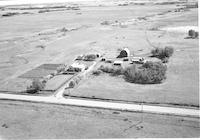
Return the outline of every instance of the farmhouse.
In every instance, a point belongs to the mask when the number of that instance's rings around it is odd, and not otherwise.
[[[73,63],[71,66],[74,68],[81,69],[79,70],[84,71],[86,67],[84,64],[77,63]]]

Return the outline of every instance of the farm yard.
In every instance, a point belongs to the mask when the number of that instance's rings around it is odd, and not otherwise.
[[[135,36],[127,31],[121,32],[121,35],[124,36],[124,42],[128,43],[127,42],[133,39],[132,46],[128,48],[133,51],[135,56],[142,56],[148,59],[146,54],[152,50],[154,46],[164,47],[165,46],[173,46],[174,50],[174,53],[167,64],[167,70],[166,79],[162,83],[158,84],[148,85],[144,85],[129,83],[125,82],[122,75],[116,76],[118,77],[109,76],[109,74],[101,73],[96,76],[92,75],[86,80],[79,85],[72,91],[70,93],[66,90],[65,97],[80,98],[86,98],[100,100],[108,100],[113,101],[147,103],[153,104],[168,105],[174,105],[190,107],[199,107],[199,83],[198,74],[199,68],[198,51],[198,39],[186,39],[189,30],[194,28],[198,21],[193,20],[189,20],[184,17],[188,16],[190,18],[195,19],[194,13],[195,11],[192,12],[185,12],[184,15],[180,14],[173,14],[169,17],[164,16],[162,19],[160,16],[159,20],[154,19],[151,26],[159,27],[161,26],[162,28],[154,30],[146,30],[146,34],[144,34],[146,27],[143,27],[143,34],[138,30],[134,28],[138,27],[136,25],[127,28],[134,29]],[[168,27],[171,25],[175,30],[166,30],[162,27]],[[182,27],[188,27],[183,29],[179,28],[180,23]],[[117,54],[112,55],[112,50],[110,57],[117,56]],[[149,40],[145,40],[147,36]],[[142,45],[145,45],[144,50]],[[188,25],[192,25],[189,28]],[[139,48],[143,48],[140,51]],[[113,61],[115,60],[109,59]]]
[[[68,99],[78,99],[86,101],[100,101],[108,103],[114,103],[148,105],[199,110],[199,39],[198,16],[198,3],[194,0],[190,0],[187,2],[180,0],[157,0],[153,1],[149,0],[145,1],[126,0],[120,1],[111,0],[105,1],[95,1],[88,2],[72,3],[64,3],[36,5],[22,5],[0,6],[0,92],[11,95],[20,95],[27,98],[32,97],[52,99],[60,99],[62,103]],[[21,109],[24,115],[20,117],[21,120],[25,119],[23,126],[27,125],[27,131],[21,128],[21,124],[16,126],[20,133],[25,132],[23,136],[27,137],[29,133],[35,138],[45,138],[44,135],[55,138],[65,138],[67,133],[69,138],[79,138],[84,132],[85,125],[89,124],[87,130],[94,132],[94,134],[88,133],[83,137],[86,138],[135,137],[198,137],[199,126],[196,126],[199,118],[165,116],[164,121],[161,120],[162,116],[151,114],[144,114],[145,123],[140,120],[143,113],[106,110],[94,108],[88,109],[80,107],[75,107],[54,105],[45,105],[33,103],[30,106],[24,101],[28,106]],[[6,112],[6,109],[0,109],[3,114],[0,119],[2,126],[0,129],[0,140],[1,135],[7,137],[12,128],[15,124],[9,121],[14,121],[18,118],[10,118],[6,119],[6,114],[11,116],[20,114],[20,107],[24,104],[19,101],[14,102],[17,106],[17,111],[13,113],[14,105],[7,105],[8,101],[4,101],[0,104],[0,108],[6,107],[12,112]],[[47,125],[46,117],[57,122],[55,129],[62,128],[61,132],[52,132],[54,123],[52,121],[45,131],[44,126],[38,128],[38,126]],[[31,124],[24,116],[33,118],[32,114],[38,118],[39,122]],[[124,122],[128,124],[134,122],[134,119],[139,120],[138,124],[125,128]],[[67,128],[57,118],[65,120],[66,124],[76,124]],[[88,118],[95,122],[99,120],[101,124],[97,127],[92,125]],[[12,132],[11,137],[21,138],[16,132]],[[74,132],[77,127],[78,121],[81,124],[76,135]],[[154,124],[155,122],[154,116],[159,119],[159,123]],[[167,121],[167,126],[163,127],[165,120]],[[105,128],[105,131],[98,132],[97,129],[101,130]],[[117,125],[122,125],[118,130]],[[117,128],[111,128],[112,124]],[[164,128],[161,132],[157,132],[162,128]],[[70,119],[67,123],[65,118]],[[33,108],[33,112],[28,111]],[[66,117],[66,113],[71,115]],[[85,116],[80,116],[82,112]],[[175,129],[170,130],[171,126]],[[167,134],[163,133],[166,129]],[[41,105],[43,109],[39,109]],[[63,111],[65,107],[68,109]],[[39,111],[40,115],[36,115]],[[89,112],[89,116],[85,115]],[[125,118],[128,114],[129,118]],[[11,123],[3,123],[7,121]],[[49,130],[52,134],[48,134]],[[44,121],[41,120],[45,117]]]

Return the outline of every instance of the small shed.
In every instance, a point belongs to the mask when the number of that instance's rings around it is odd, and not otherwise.
[[[142,64],[146,62],[146,60],[142,57],[134,57],[131,59],[131,63],[135,63]]]
[[[114,61],[115,62],[112,64],[117,65],[121,66],[123,62],[121,61]]]
[[[127,48],[125,48],[122,50],[121,51],[119,55],[119,56],[116,57],[118,58],[129,57],[130,55],[130,50]]]

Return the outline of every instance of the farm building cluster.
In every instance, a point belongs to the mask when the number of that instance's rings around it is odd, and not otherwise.
[[[108,58],[98,53],[94,54],[83,54],[76,57],[71,65],[63,64],[51,64],[56,66],[49,71],[50,73],[48,74],[44,72],[45,75],[40,75],[40,77],[36,77],[42,84],[41,88],[38,88],[40,92],[54,92],[63,86],[66,86],[66,88],[71,87],[73,87],[79,83],[81,79],[83,79],[89,73],[99,66],[100,65],[106,65],[108,64],[113,66],[114,67],[120,67],[125,68],[134,64],[138,66],[143,66],[141,65],[147,62],[160,62],[160,59],[148,57],[133,56],[135,55],[131,54],[129,49],[127,48],[123,48],[116,57],[112,58]],[[28,86],[28,91],[32,92],[33,86],[32,84],[29,88]],[[29,75],[29,77],[31,72],[27,73],[29,74],[24,74],[24,76]],[[41,69],[40,69],[36,71],[41,71]],[[34,76],[30,78],[34,79]],[[45,67],[44,65],[42,66],[39,67]],[[48,67],[47,63],[46,67]],[[35,89],[34,92],[36,92]],[[50,63],[49,66],[51,65]]]

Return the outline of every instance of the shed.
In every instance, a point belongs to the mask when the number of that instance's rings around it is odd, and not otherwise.
[[[146,62],[146,60],[142,57],[134,57],[131,59],[131,63],[137,63],[142,64]]]
[[[121,66],[123,62],[121,61],[114,61],[114,65],[118,65]]]

